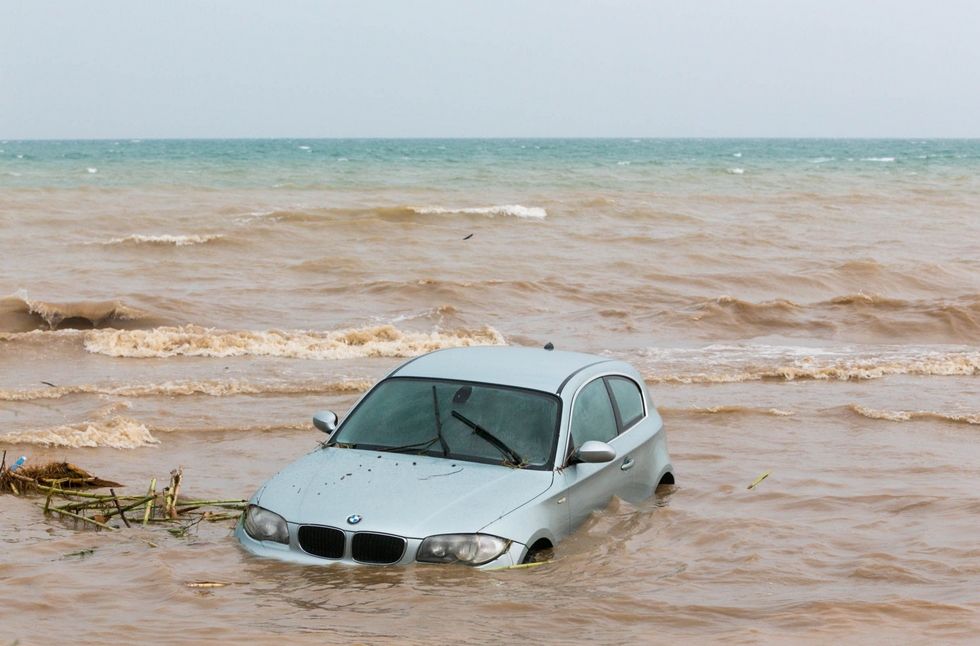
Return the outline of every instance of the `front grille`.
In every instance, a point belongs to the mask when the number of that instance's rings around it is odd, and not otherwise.
[[[400,537],[383,534],[371,533],[356,533],[352,541],[352,556],[354,560],[362,563],[381,564],[390,564],[398,562],[404,554],[406,549],[406,540]]]
[[[308,553],[322,558],[341,559],[344,555],[346,536],[342,530],[330,527],[304,525],[300,527],[298,533],[298,541],[301,548]]]

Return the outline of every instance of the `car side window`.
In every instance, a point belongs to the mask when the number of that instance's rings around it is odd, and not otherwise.
[[[591,382],[581,389],[576,397],[572,412],[571,429],[572,439],[575,446],[581,446],[585,441],[593,440],[608,442],[615,438],[618,432],[615,414],[604,381],[600,378]]]
[[[620,414],[624,431],[644,417],[644,408],[642,394],[637,384],[631,380],[621,377],[608,377],[607,381]]]

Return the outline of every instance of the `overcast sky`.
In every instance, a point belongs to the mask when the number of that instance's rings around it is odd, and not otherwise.
[[[980,137],[980,0],[931,0],[547,1],[268,1],[60,2],[0,0],[0,138],[456,137]]]

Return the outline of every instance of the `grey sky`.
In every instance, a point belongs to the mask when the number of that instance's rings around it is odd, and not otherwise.
[[[231,137],[484,137],[625,136],[980,137],[980,3],[975,0],[668,1],[566,1],[406,2],[393,1],[299,2],[279,1],[57,2],[0,0],[0,138]]]

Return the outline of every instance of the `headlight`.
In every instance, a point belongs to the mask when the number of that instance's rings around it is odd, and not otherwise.
[[[512,541],[490,535],[474,534],[433,535],[425,539],[420,546],[416,558],[418,562],[441,563],[461,563],[471,565],[480,565],[493,560],[509,549]]]
[[[288,544],[289,538],[287,524],[281,516],[256,505],[247,506],[244,522],[244,528],[248,535],[257,541],[271,541]]]

